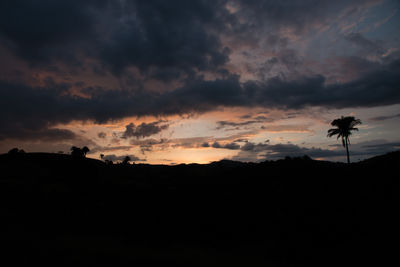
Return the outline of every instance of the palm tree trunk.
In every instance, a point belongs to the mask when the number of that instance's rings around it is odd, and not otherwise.
[[[348,145],[348,138],[345,138],[345,144],[347,156],[347,163],[350,164],[350,159]]]

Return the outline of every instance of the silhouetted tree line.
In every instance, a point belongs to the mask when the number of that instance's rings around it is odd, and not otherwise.
[[[100,154],[100,158],[108,165],[113,165],[113,161],[109,159],[106,159],[104,154]],[[120,164],[123,165],[129,165],[131,160],[132,159],[128,156],[125,156],[123,160]]]

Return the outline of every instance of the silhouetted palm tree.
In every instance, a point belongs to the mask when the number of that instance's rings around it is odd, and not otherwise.
[[[331,122],[331,125],[336,127],[337,128],[332,128],[328,130],[328,135],[326,136],[331,137],[337,135],[337,139],[341,138],[343,146],[346,148],[347,160],[348,164],[350,161],[349,151],[348,147],[350,143],[349,138],[352,133],[354,130],[358,131],[358,128],[353,127],[360,124],[361,124],[361,120],[357,119],[354,118],[356,117],[351,116],[343,117],[336,119]]]

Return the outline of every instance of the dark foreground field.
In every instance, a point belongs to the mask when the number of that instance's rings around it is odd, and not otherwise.
[[[399,193],[398,176],[400,161],[400,152],[395,152],[350,165],[315,161],[306,158],[300,158],[254,164],[246,164],[226,161],[205,165],[154,166],[148,165],[107,165],[100,161],[89,159],[76,160],[67,155],[30,153],[0,156],[0,228],[1,262],[31,265],[35,263],[57,266],[83,264],[87,265],[178,266],[361,266],[367,263],[385,267],[397,254],[398,237],[395,233],[399,225],[395,219],[400,211],[394,197]]]

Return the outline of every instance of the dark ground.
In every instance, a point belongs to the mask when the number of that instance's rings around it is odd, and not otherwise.
[[[207,165],[152,166],[139,164],[126,166],[120,165],[109,166],[100,161],[89,159],[74,159],[68,155],[38,153],[8,154],[0,155],[0,229],[1,261],[29,265],[36,263],[56,266],[81,264],[97,266],[101,265],[162,266],[169,264],[177,266],[358,266],[369,264],[384,266],[397,257],[397,235],[399,206],[396,201],[399,190],[398,174],[400,163],[400,151],[348,165],[340,163],[314,161],[307,158],[299,158],[253,164],[223,161]]]

